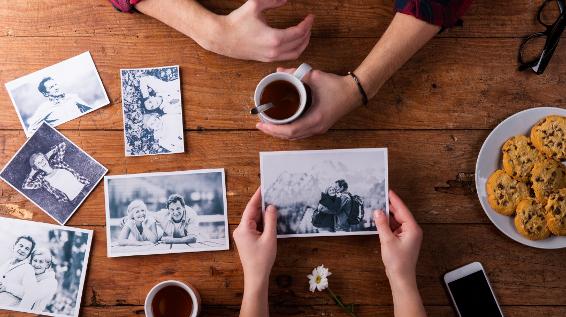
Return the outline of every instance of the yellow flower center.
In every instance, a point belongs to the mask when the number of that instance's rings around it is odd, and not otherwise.
[[[319,284],[321,281],[322,277],[319,275],[317,275],[316,278],[316,284]]]

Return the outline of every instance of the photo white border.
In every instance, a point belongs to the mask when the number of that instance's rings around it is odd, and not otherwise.
[[[265,207],[266,209],[264,198],[265,196],[263,183],[264,177],[263,172],[264,162],[263,164],[264,157],[271,156],[299,155],[322,154],[326,153],[330,154],[341,153],[354,153],[375,152],[384,154],[385,166],[386,170],[385,175],[385,195],[386,201],[385,212],[388,220],[389,218],[389,174],[388,149],[384,147],[382,148],[362,148],[340,149],[318,150],[307,150],[285,151],[276,151],[260,152],[260,169],[261,177],[260,175],[262,202],[262,212],[265,212]],[[379,234],[378,230],[373,231],[340,232],[338,232],[306,233],[308,234],[277,234],[277,238],[311,237],[332,236],[346,236],[369,235],[374,235]]]
[[[166,155],[177,154],[186,152],[185,145],[185,130],[184,123],[183,100],[181,88],[181,71],[179,65],[172,65],[170,66],[153,67],[139,68],[134,68],[120,69],[120,78],[121,96],[122,112],[123,116],[123,120],[124,148],[124,152],[126,157],[138,157],[145,156]],[[158,153],[138,154],[136,155],[128,153],[126,143],[127,143],[126,130],[126,116],[124,108],[124,91],[122,71],[135,71],[154,70],[167,68],[176,67],[178,71],[179,76],[178,81],[180,98],[181,106],[181,117],[183,129],[182,134],[183,142],[183,146],[182,151],[178,152]]]
[[[206,169],[179,171],[167,172],[160,172],[144,173],[104,176],[104,186],[105,208],[106,221],[107,249],[107,257],[111,258],[133,256],[166,254],[189,253],[201,252],[220,251],[229,250],[229,231],[228,214],[227,195],[225,175],[225,168],[219,168],[217,169]],[[112,244],[110,228],[110,212],[108,186],[108,180],[129,178],[148,177],[156,177],[180,175],[205,174],[208,173],[221,173],[223,192],[223,201],[225,229],[225,246],[219,247],[211,247],[206,249],[184,250],[169,250],[147,251],[120,253],[112,252]]]
[[[91,190],[87,192],[83,198],[77,205],[65,220],[61,222],[51,215],[48,211],[44,209],[37,203],[19,189],[3,178],[1,174],[3,173],[10,164],[18,155],[25,146],[32,138],[35,133],[29,138],[25,142],[5,165],[0,172],[0,177],[3,181],[9,185],[39,208],[45,213],[53,219],[60,225],[65,225],[68,221],[75,213],[78,209],[97,186],[106,174],[108,171],[108,169],[73,142],[53,127],[48,124],[44,122],[35,132],[39,131],[45,124],[47,126],[61,136],[68,142],[77,148],[81,152],[101,167],[103,168],[104,172],[99,179],[94,182]]]
[[[26,79],[26,77],[29,77],[41,72],[48,71],[53,68],[70,60],[81,56],[86,54],[89,56],[91,64],[95,71],[98,82],[104,93],[105,103],[99,107],[93,108],[83,113],[79,116],[58,123],[51,127],[55,127],[65,123],[81,117],[89,113],[104,107],[110,104],[110,101],[95,64],[90,51],[87,51],[72,57],[66,59],[62,61],[31,73],[24,75],[9,82],[5,83],[5,87],[8,92],[11,101],[16,111],[18,117],[23,129],[26,138],[30,138],[34,133],[30,134],[28,129],[25,124],[21,116],[20,111],[12,95],[10,86],[14,85],[18,82]]]
[[[5,310],[18,312],[31,313],[37,315],[41,315],[59,317],[70,317],[68,316],[78,317],[80,312],[84,286],[89,262],[92,240],[94,234],[93,230],[64,226],[60,226],[42,222],[23,220],[10,218],[0,217],[0,222],[4,221],[13,222],[26,222],[30,226],[34,226],[45,227],[54,230],[65,230],[83,233],[87,233],[88,237],[87,242],[87,249],[85,255],[80,281],[79,287],[77,291],[76,306],[73,315],[56,314],[44,312],[39,312],[31,310],[14,309],[14,307],[0,305],[0,310]]]

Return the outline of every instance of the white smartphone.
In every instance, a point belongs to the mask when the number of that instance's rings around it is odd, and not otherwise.
[[[449,293],[457,312],[460,317],[475,317],[479,316],[486,317],[503,317],[503,314],[481,263],[474,262],[449,272],[444,275],[444,280]]]

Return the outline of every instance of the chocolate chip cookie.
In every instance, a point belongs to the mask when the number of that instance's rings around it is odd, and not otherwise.
[[[548,157],[558,160],[562,160],[566,159],[566,118],[561,116],[548,116],[539,121],[532,127],[530,136],[533,144],[537,149]]]
[[[545,216],[548,227],[553,234],[562,236],[566,236],[566,189],[562,189],[555,193],[552,193],[549,197],[548,202],[545,207],[546,212]]]
[[[488,202],[493,209],[499,213],[508,216],[513,215],[519,202],[524,199],[529,197],[529,191],[527,185],[519,181],[514,179],[502,170],[496,170],[488,179],[486,186]]]
[[[521,135],[517,135],[507,140],[502,147],[503,157],[503,168],[505,172],[514,178],[523,182],[528,182],[531,176],[531,172],[535,163],[536,162],[544,159],[544,155],[535,148],[528,137]]]
[[[550,236],[550,231],[547,225],[544,206],[534,199],[528,198],[523,200],[518,204],[514,221],[514,225],[519,233],[528,239],[533,240],[540,240],[545,239]]]
[[[540,203],[545,204],[550,194],[566,187],[566,167],[559,162],[551,159],[546,159],[535,163],[531,174],[532,188],[536,198]]]

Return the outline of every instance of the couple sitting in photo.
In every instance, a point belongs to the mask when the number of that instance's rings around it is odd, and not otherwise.
[[[351,231],[353,226],[359,225],[364,216],[364,205],[361,198],[348,192],[348,185],[345,180],[340,179],[327,188],[325,192],[321,193],[321,198],[317,207],[313,212],[312,221],[313,226],[319,229],[319,231],[328,231],[332,232],[341,231]]]
[[[0,267],[0,306],[17,307],[22,310],[32,310],[38,312],[42,312],[49,305],[57,291],[58,287],[58,283],[55,277],[55,273],[52,268],[53,264],[52,254],[49,249],[43,248],[36,248],[36,243],[32,237],[28,236],[19,236],[13,246],[9,260]]]
[[[127,208],[127,214],[122,220],[120,233],[118,238],[117,245],[126,246],[136,246],[148,244],[168,243],[169,244],[184,244],[195,243],[200,240],[198,215],[192,208],[185,204],[183,197],[177,194],[173,194],[167,199],[166,208],[156,212],[150,212],[144,202],[138,199],[131,202]]]

